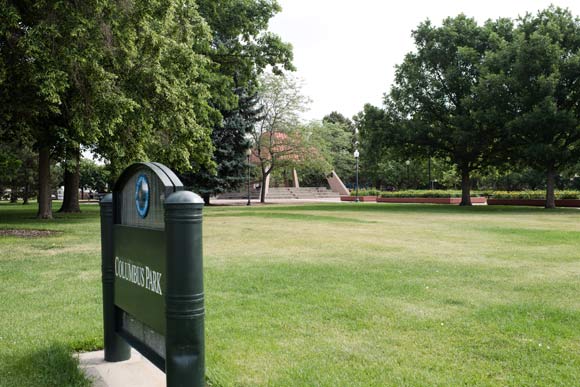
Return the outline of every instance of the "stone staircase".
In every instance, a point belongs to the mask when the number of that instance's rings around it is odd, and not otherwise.
[[[217,195],[217,199],[221,199],[238,200],[247,199],[247,188],[246,190],[235,192],[230,192],[224,193]],[[251,200],[258,200],[260,196],[260,191],[255,189],[251,189],[250,192],[250,196]]]
[[[276,188],[270,188],[265,200],[288,199],[321,199],[340,198],[339,194],[325,187],[302,187],[298,188],[288,187],[280,187]],[[217,195],[217,199],[236,200],[240,200],[247,199],[247,190],[244,190],[236,192],[228,192]],[[250,194],[252,200],[258,200],[260,197],[260,191],[256,189],[251,189]]]
[[[325,187],[302,187],[298,188],[288,187],[279,187],[277,188],[270,188],[268,193],[266,197],[267,200],[278,199],[321,199],[340,198],[339,194]]]

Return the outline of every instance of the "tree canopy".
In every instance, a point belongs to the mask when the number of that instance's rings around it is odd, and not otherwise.
[[[482,68],[488,53],[494,49],[494,37],[499,33],[503,33],[505,21],[489,22],[480,27],[474,19],[461,15],[454,18],[446,18],[438,28],[428,21],[421,23],[413,33],[417,51],[407,54],[402,64],[397,66],[395,84],[385,102],[388,112],[399,118],[395,129],[400,132],[392,137],[399,140],[411,153],[421,153],[450,159],[459,169],[462,179],[462,205],[470,205],[470,172],[488,164],[501,143],[497,141],[502,128],[491,121],[487,115],[479,114],[482,97],[478,87],[482,77]]]
[[[432,158],[453,163],[462,177],[462,205],[470,204],[469,198],[471,175],[474,171],[483,171],[491,167],[499,168],[532,166],[547,173],[547,207],[554,207],[554,184],[557,171],[568,168],[578,160],[580,147],[579,96],[576,83],[580,72],[579,21],[567,10],[553,6],[534,15],[528,14],[515,21],[500,19],[478,25],[475,20],[462,15],[444,20],[441,26],[435,26],[429,21],[422,22],[413,33],[416,50],[407,54],[396,70],[396,78],[390,93],[385,96],[383,109],[366,105],[358,118],[367,159],[374,166],[378,166],[382,156],[393,151],[401,157]]]
[[[291,46],[267,31],[268,20],[281,9],[275,1],[257,1],[237,0],[209,1],[180,0],[140,2],[94,1],[79,2],[57,1],[20,1],[0,0],[0,106],[0,133],[2,137],[28,139],[39,152],[39,217],[51,217],[49,184],[51,159],[63,162],[66,168],[65,185],[69,176],[76,177],[67,191],[77,192],[81,149],[89,149],[104,160],[113,177],[130,163],[139,160],[155,159],[179,171],[204,171],[209,175],[214,174],[221,159],[214,157],[214,148],[233,149],[232,155],[222,159],[235,164],[245,145],[241,145],[248,123],[231,132],[231,117],[239,113],[238,97],[248,98],[254,94],[256,76],[269,65],[276,72],[293,69]],[[222,129],[223,133],[211,134]]]
[[[519,160],[524,164],[532,166],[545,173],[547,184],[547,207],[555,207],[554,186],[557,172],[577,163],[580,153],[580,93],[577,85],[580,72],[580,20],[567,10],[555,7],[551,7],[534,15],[529,14],[520,18],[513,41],[503,47],[498,56],[510,59],[504,66],[502,62],[491,69],[493,76],[502,82],[511,98],[500,105],[501,99],[496,99],[493,103],[512,117],[508,124],[510,140]]]

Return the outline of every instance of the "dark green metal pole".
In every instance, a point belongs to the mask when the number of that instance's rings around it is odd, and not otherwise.
[[[359,159],[360,158],[356,157],[356,195],[355,202],[359,202]]]
[[[115,270],[114,266],[113,221],[113,206],[112,195],[108,194],[100,201],[101,229],[102,272],[103,315],[104,335],[104,355],[105,361],[114,362],[128,360],[131,354],[129,345],[120,337],[116,334],[116,308],[114,304],[114,288]]]
[[[188,191],[179,191],[170,195],[165,202],[165,223],[167,252],[166,265],[166,373],[167,387],[203,387],[205,375],[204,310],[202,243],[202,212],[204,201],[197,195]]]
[[[247,204],[249,207],[251,204],[250,197],[251,199],[250,192],[250,154],[248,154],[247,157],[247,189],[248,193]]]
[[[429,155],[428,164],[428,170],[429,188],[431,190],[433,190],[433,188],[431,174],[431,158]]]

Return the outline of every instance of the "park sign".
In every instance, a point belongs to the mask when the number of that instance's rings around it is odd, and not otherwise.
[[[133,164],[123,172],[114,187],[112,195],[105,196],[101,201],[101,226],[104,344],[105,361],[115,362],[129,359],[131,345],[165,373],[168,387],[179,386],[204,387],[204,301],[202,267],[202,218],[203,200],[197,195],[183,189],[183,184],[170,169],[159,163],[150,162]]]

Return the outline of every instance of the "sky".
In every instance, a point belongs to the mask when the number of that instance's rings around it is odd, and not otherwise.
[[[270,20],[270,31],[276,33],[293,45],[294,63],[297,68],[296,75],[304,80],[303,93],[311,99],[310,110],[302,115],[307,120],[318,119],[335,110],[349,117],[361,111],[365,103],[381,106],[383,94],[388,91],[393,80],[395,65],[401,62],[405,54],[413,50],[411,32],[421,22],[428,19],[439,26],[444,18],[464,13],[482,23],[486,20],[502,17],[516,18],[529,12],[534,13],[552,4],[570,9],[574,15],[580,15],[580,0],[549,1],[535,0],[470,0],[406,0],[393,2],[384,0],[277,0],[284,10]]]

